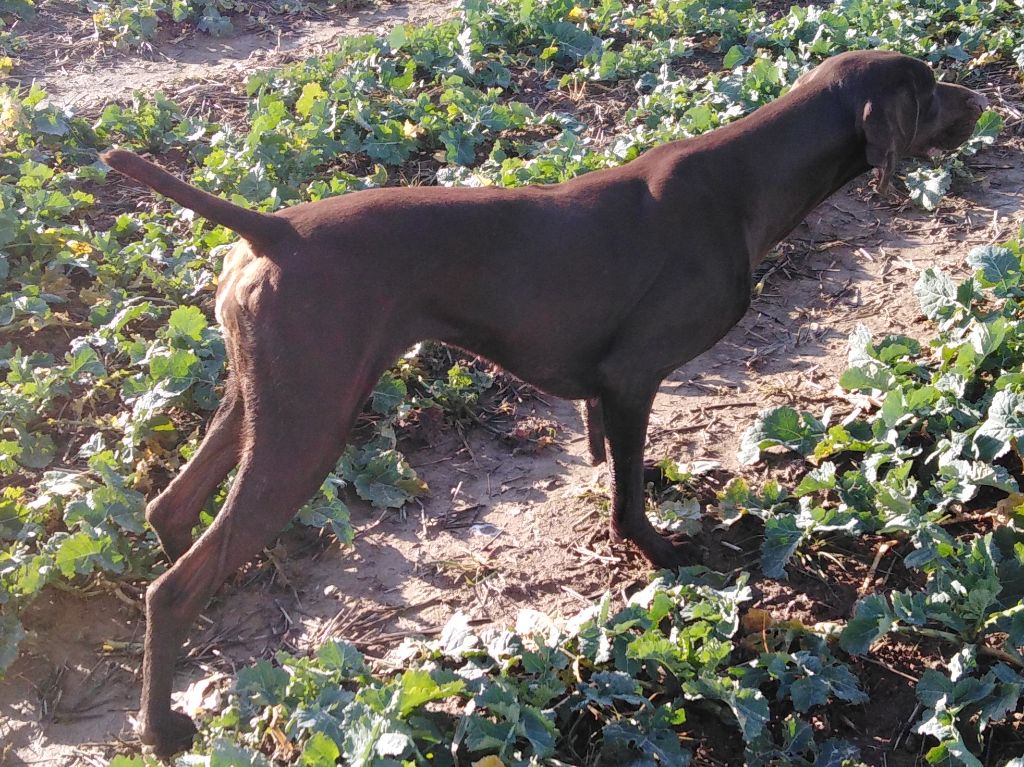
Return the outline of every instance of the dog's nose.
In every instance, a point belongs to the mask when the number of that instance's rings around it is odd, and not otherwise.
[[[989,101],[987,97],[983,94],[976,91],[972,91],[972,95],[974,103],[979,109],[984,110],[988,105]]]

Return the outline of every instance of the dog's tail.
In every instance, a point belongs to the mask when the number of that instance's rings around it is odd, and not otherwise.
[[[283,219],[275,216],[244,208],[186,183],[167,172],[157,165],[127,150],[113,149],[103,153],[100,158],[109,166],[217,224],[224,226],[245,238],[256,243],[268,243],[280,239],[290,231],[290,225]]]

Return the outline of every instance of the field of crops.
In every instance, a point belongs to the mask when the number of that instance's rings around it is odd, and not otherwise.
[[[18,68],[51,55],[137,57],[176,40],[276,31],[353,10],[348,3],[215,0],[1,3],[0,180],[0,674],[0,763],[157,764],[142,753],[128,720],[137,696],[142,592],[167,566],[142,510],[193,453],[222,391],[226,352],[211,306],[221,256],[232,235],[123,180],[97,160],[113,144],[144,152],[201,187],[262,211],[388,184],[517,185],[554,182],[628,161],[654,145],[712,130],[780,96],[806,68],[842,50],[886,47],[919,57],[991,99],[970,142],[952,156],[902,167],[898,194],[877,197],[862,178],[808,220],[759,274],[753,313],[719,348],[675,374],[655,410],[648,454],[661,462],[664,481],[649,485],[649,512],[663,528],[695,537],[693,568],[650,576],[633,550],[608,542],[605,478],[588,475],[574,413],[476,359],[427,343],[407,354],[379,382],[359,424],[358,438],[279,544],[230,584],[186,649],[178,685],[201,727],[195,750],[180,765],[738,765],[1024,765],[1024,328],[1022,105],[1024,1],[846,0],[822,6],[739,0],[602,1],[466,0],[426,22],[336,40],[328,52],[234,78],[70,106],[53,85],[29,84]],[[320,560],[351,573],[325,589]],[[230,623],[237,614],[255,621],[260,639]],[[202,514],[206,526],[225,498],[223,487]],[[59,50],[58,20],[75,44]]]

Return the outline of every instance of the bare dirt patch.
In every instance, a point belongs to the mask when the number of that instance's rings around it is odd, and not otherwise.
[[[385,34],[399,24],[443,21],[455,13],[453,0],[410,0],[397,2],[353,3],[351,8],[300,17],[278,16],[261,24],[247,24],[238,16],[231,34],[216,38],[189,30],[162,33],[160,38],[140,51],[126,52],[98,48],[91,22],[79,7],[59,2],[43,4],[37,17],[21,25],[29,41],[10,79],[21,84],[37,83],[58,103],[88,114],[106,103],[129,100],[133,92],[152,93],[163,89],[181,93],[188,85],[238,84],[255,71],[278,66],[329,51],[339,38],[367,34]]]

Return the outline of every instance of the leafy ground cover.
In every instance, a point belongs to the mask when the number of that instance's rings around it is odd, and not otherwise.
[[[142,517],[143,502],[187,460],[217,399],[224,363],[223,342],[204,310],[228,233],[108,181],[96,150],[116,143],[152,153],[205,188],[264,209],[390,183],[517,184],[552,182],[631,159],[653,144],[710,130],[769,101],[819,58],[850,48],[885,46],[921,56],[976,84],[989,66],[1020,77],[1024,40],[1013,3],[958,6],[937,2],[849,3],[776,12],[748,2],[661,2],[639,5],[481,0],[464,4],[456,21],[341,41],[335,53],[250,77],[243,109],[195,111],[160,93],[109,106],[88,119],[54,106],[40,88],[0,93],[0,258],[3,385],[0,389],[0,463],[6,479],[0,510],[0,665],[11,665],[26,634],[20,616],[46,588],[123,591],[160,573],[163,562]],[[976,275],[957,283],[937,270],[923,273],[917,292],[934,328],[917,338],[853,333],[843,385],[860,404],[848,418],[782,407],[762,413],[742,441],[744,461],[780,445],[808,459],[792,482],[729,478],[699,521],[700,469],[666,464],[667,483],[652,499],[652,509],[668,526],[699,533],[713,520],[758,536],[761,561],[727,579],[704,571],[662,576],[617,609],[608,598],[564,629],[547,624],[480,639],[456,621],[436,644],[411,649],[418,661],[398,676],[379,676],[345,643],[326,645],[314,659],[284,656],[239,675],[235,696],[204,731],[216,764],[268,758],[284,762],[384,764],[484,760],[484,764],[599,763],[628,758],[647,764],[683,764],[695,750],[688,739],[724,720],[723,743],[739,732],[743,745],[730,756],[751,763],[835,764],[864,757],[850,738],[834,737],[823,713],[866,702],[859,657],[896,636],[935,641],[944,666],[921,672],[915,683],[929,763],[969,765],[1014,756],[1021,694],[1020,521],[1020,246],[1017,240],[969,253]],[[425,428],[481,421],[480,403],[494,400],[495,376],[485,365],[428,347],[399,362],[377,387],[355,444],[298,519],[349,544],[354,537],[343,490],[382,510],[403,508],[427,489],[400,449]],[[748,577],[785,578],[788,568],[839,540],[873,541],[893,539],[910,574],[900,589],[863,598],[845,627],[777,620],[754,607]],[[996,138],[1003,119],[992,111],[982,117],[975,141],[957,156],[903,174],[910,197],[933,209],[978,149]],[[613,115],[596,133],[576,95],[589,88],[616,94],[604,104]],[[543,429],[520,437],[535,446],[551,439]],[[209,503],[205,522],[215,514],[222,494]],[[149,17],[124,5],[129,18]]]
[[[74,14],[92,26],[91,42],[98,47],[120,49],[136,48],[148,44],[169,28],[190,29],[216,37],[232,33],[238,21],[247,26],[284,15],[294,15],[306,12],[321,14],[356,4],[342,0],[273,0],[264,3],[244,2],[240,0],[67,0],[61,10],[66,14]],[[50,11],[46,3],[38,5],[32,0],[3,0],[0,4],[0,15],[4,20],[4,29],[11,27],[13,33],[4,33],[2,46],[11,54],[25,49],[17,36],[18,22],[32,21],[39,11]]]

